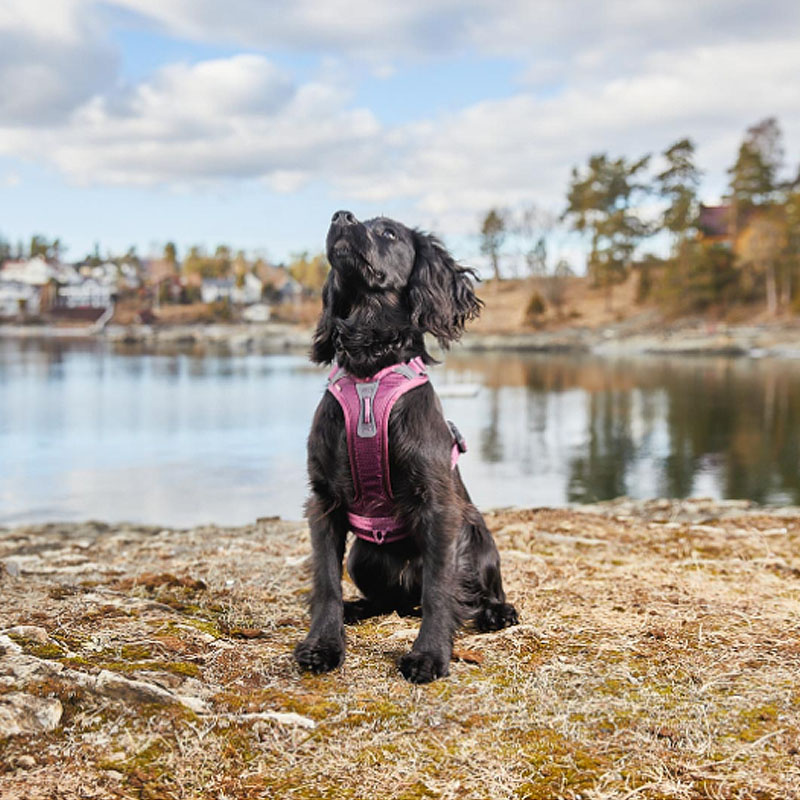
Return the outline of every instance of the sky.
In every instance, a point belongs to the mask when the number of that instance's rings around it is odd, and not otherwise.
[[[800,164],[800,4],[795,0],[596,0],[471,0],[292,0],[4,0],[0,6],[0,235],[15,243],[37,233],[62,239],[69,259],[80,259],[98,243],[101,251],[155,253],[170,239],[179,246],[225,244],[283,262],[299,251],[321,251],[332,211],[346,207],[362,219],[383,214],[439,234],[463,262],[477,259],[480,218],[493,206],[520,209],[531,203],[560,214],[571,169],[599,151],[631,158],[659,152],[686,135],[694,140],[703,177],[703,200],[718,202],[746,127],[766,117],[777,116],[784,133],[787,174]]]

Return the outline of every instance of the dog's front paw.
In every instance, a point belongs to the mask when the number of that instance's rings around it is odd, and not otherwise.
[[[477,629],[482,632],[493,631],[518,624],[519,621],[517,612],[513,605],[506,603],[494,603],[482,608],[475,618],[475,624]]]
[[[295,660],[302,669],[316,673],[328,672],[340,666],[344,658],[344,640],[330,639],[323,639],[307,637],[295,647],[294,654]]]
[[[399,658],[398,666],[405,679],[413,683],[426,683],[449,674],[449,660],[437,654],[426,652],[419,652],[413,651]]]

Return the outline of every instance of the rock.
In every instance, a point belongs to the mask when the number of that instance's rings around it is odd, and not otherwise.
[[[176,694],[155,684],[140,680],[134,680],[107,670],[103,670],[96,676],[87,676],[80,673],[69,672],[71,677],[79,676],[78,681],[83,688],[110,699],[133,703],[181,704],[196,713],[204,713],[208,708],[207,704],[202,698],[188,695]]]
[[[19,625],[5,630],[4,633],[10,636],[19,638],[29,642],[43,645],[48,643],[49,639],[47,632],[44,628],[30,625]]]
[[[0,739],[18,735],[32,735],[55,730],[58,726],[62,717],[63,709],[60,701],[55,698],[41,698],[22,692],[14,692],[4,695],[0,695]]]
[[[0,685],[13,686],[24,686],[32,682],[50,679],[57,677],[64,672],[64,665],[54,660],[42,659],[24,654],[17,650],[7,650],[0,660]],[[0,649],[3,645],[0,641]]]
[[[27,754],[19,756],[16,760],[16,766],[22,769],[26,770],[31,769],[36,766],[36,761],[34,757],[30,755]]]
[[[110,699],[119,700],[135,703],[176,703],[176,697],[168,690],[148,682],[130,679],[108,670],[102,670],[98,675],[87,682],[86,688],[92,689],[97,693]]]
[[[22,652],[21,646],[6,635],[0,634],[0,657],[12,654],[18,654]]]
[[[269,712],[260,712],[231,715],[230,719],[237,721],[257,722],[268,721],[274,722],[284,726],[299,727],[311,730],[315,729],[317,724],[314,720],[303,716],[294,712]]]

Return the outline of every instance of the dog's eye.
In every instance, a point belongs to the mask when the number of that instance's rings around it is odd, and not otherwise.
[[[387,228],[382,231],[382,237],[390,240],[394,240],[397,238],[396,233],[391,229]]]

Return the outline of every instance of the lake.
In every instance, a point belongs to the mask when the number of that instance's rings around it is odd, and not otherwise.
[[[303,355],[144,354],[97,341],[0,340],[0,525],[88,518],[182,526],[204,523],[239,524],[272,514],[299,520],[306,494],[305,444],[312,413],[323,391],[326,371],[309,364]],[[642,356],[614,360],[588,355],[455,353],[431,372],[449,419],[455,420],[470,446],[459,466],[478,507],[558,505],[596,501],[620,496],[746,498],[769,504],[800,504],[800,360]]]

